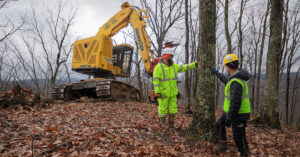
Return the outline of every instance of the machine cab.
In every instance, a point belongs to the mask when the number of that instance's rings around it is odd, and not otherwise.
[[[122,77],[128,77],[130,73],[131,66],[132,60],[132,56],[134,48],[130,45],[126,44],[121,44],[123,45],[117,45],[113,47],[113,51],[112,60],[114,68],[113,67],[113,72],[115,76]]]

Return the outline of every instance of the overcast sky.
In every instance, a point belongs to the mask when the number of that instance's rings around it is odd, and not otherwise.
[[[74,27],[74,31],[78,32],[80,34],[90,36],[95,35],[100,27],[110,18],[115,14],[121,10],[121,5],[123,4],[122,0],[71,0],[73,1],[77,3],[78,3],[78,11],[76,23]]]
[[[68,3],[67,5],[78,9],[76,19],[74,23],[73,29],[70,31],[78,36],[83,37],[87,37],[95,35],[100,27],[111,17],[119,11],[121,10],[121,6],[125,0],[64,0],[63,3]],[[18,1],[10,4],[2,13],[2,18],[4,14],[11,19],[18,19],[21,15],[30,14],[32,4],[36,9],[38,13],[47,6],[48,7],[53,8],[53,7],[57,1],[55,0],[18,0]]]

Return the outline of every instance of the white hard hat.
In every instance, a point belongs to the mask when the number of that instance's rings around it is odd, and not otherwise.
[[[171,48],[165,48],[163,51],[162,55],[169,54],[174,56],[174,50]]]

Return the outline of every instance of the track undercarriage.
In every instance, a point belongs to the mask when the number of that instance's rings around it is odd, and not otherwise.
[[[94,78],[96,79],[91,79],[78,82],[75,82],[68,85],[62,85],[54,88],[51,93],[53,99],[58,99],[68,101],[73,100],[80,99],[80,97],[88,97],[100,100],[109,101],[109,100],[118,101],[141,101],[141,99],[139,91],[134,87],[130,85],[123,82],[112,79],[98,78]]]

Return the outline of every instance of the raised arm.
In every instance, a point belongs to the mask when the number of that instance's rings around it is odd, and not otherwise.
[[[228,81],[228,77],[223,74],[218,72],[214,67],[212,71],[221,81],[222,82],[226,85]]]
[[[188,70],[193,69],[196,67],[196,63],[191,63],[189,64],[185,64],[181,65],[175,64],[176,70],[178,72],[184,72]]]

